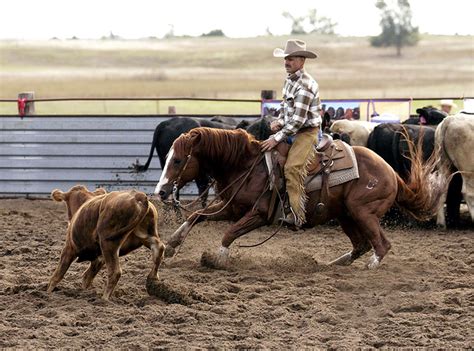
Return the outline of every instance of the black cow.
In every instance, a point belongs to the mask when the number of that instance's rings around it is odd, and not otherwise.
[[[420,108],[415,111],[419,114],[417,116],[415,115],[409,116],[411,117],[402,123],[404,124],[418,125],[416,124],[426,125],[437,126],[444,118],[448,116],[445,112],[437,109],[431,106],[425,106],[427,107]]]
[[[393,123],[384,123],[375,127],[369,135],[367,147],[375,152],[385,160],[397,173],[402,179],[407,180],[411,167],[411,161],[404,155],[409,155],[409,147],[404,135],[405,131],[417,147],[419,138],[422,137],[423,159],[427,161],[434,149],[434,128],[414,125],[405,125]],[[412,223],[412,221],[404,216],[398,208],[393,208],[386,214],[385,219],[396,223],[405,222]]]
[[[155,129],[148,159],[145,165],[136,165],[134,169],[138,172],[143,172],[147,170],[153,157],[155,148],[163,168],[166,161],[166,156],[176,138],[192,129],[200,127],[206,127],[222,129],[232,129],[236,127],[233,125],[211,120],[187,117],[175,117],[159,123]]]
[[[403,155],[408,155],[408,144],[402,133],[404,129],[416,146],[420,137],[422,137],[423,159],[426,160],[431,156],[434,150],[434,140],[435,128],[429,126],[405,125],[390,123],[387,123],[376,126],[369,136],[367,147],[373,150],[387,162],[405,181],[409,175],[411,164],[410,160]],[[450,183],[446,202],[447,204],[447,215],[446,220],[447,226],[451,227],[457,225],[459,220],[459,201],[458,190],[462,184],[462,178],[454,176]]]
[[[210,120],[197,118],[185,117],[178,117],[169,119],[158,124],[155,129],[148,159],[144,165],[134,165],[135,172],[144,172],[148,169],[154,154],[154,149],[157,152],[162,169],[166,162],[166,157],[174,141],[182,134],[199,127],[205,127],[221,129],[233,129],[239,128],[246,129],[249,133],[254,135],[257,140],[264,140],[268,138],[270,134],[269,120],[265,118],[261,118],[251,124],[244,120],[235,125],[235,120],[217,116]],[[200,195],[208,188],[210,181],[209,177],[205,174],[200,174],[195,181]],[[205,195],[201,204],[205,205],[206,199]],[[223,121],[229,122],[231,123],[223,123]]]
[[[271,117],[263,117],[254,121],[247,126],[242,126],[242,124],[238,124],[236,128],[240,128],[245,129],[248,133],[252,135],[258,140],[264,140],[268,139],[271,134],[270,123],[275,118]]]
[[[175,117],[159,123],[155,129],[149,155],[147,162],[143,165],[135,165],[135,171],[140,172],[144,172],[148,169],[154,154],[154,149],[157,152],[162,169],[166,162],[166,157],[175,139],[176,139],[182,134],[199,127],[206,127],[222,129],[232,129],[236,127],[231,124],[223,123],[217,120],[212,120],[187,117]],[[200,196],[207,188],[210,181],[208,176],[204,174],[200,174],[196,180],[196,184]],[[203,205],[206,200],[203,198]]]
[[[373,131],[369,135],[367,147],[375,152],[385,160],[403,179],[407,180],[411,166],[410,160],[404,156],[408,155],[408,144],[403,134],[406,131],[416,146],[420,137],[422,137],[423,159],[426,160],[430,157],[434,149],[434,128],[414,125],[404,125],[392,123],[384,123],[375,127]]]

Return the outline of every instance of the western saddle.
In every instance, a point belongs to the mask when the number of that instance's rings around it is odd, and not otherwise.
[[[354,165],[353,161],[348,152],[346,147],[341,140],[334,140],[329,134],[324,134],[318,145],[315,145],[315,156],[308,168],[308,177],[313,178],[320,175],[322,179],[321,195],[316,208],[317,213],[322,215],[325,209],[325,204],[329,196],[329,184],[328,180],[331,172],[352,168]],[[290,147],[289,144],[281,143],[276,147],[276,151],[271,153],[271,161],[266,161],[272,165],[269,165],[270,173],[270,177],[274,187],[270,208],[273,209],[276,204],[276,198],[277,192],[285,193],[283,170]],[[268,219],[270,219],[274,211],[270,210]]]

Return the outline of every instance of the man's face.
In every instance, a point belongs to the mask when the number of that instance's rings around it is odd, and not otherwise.
[[[301,57],[297,57],[291,56],[290,57],[286,57],[284,60],[285,64],[285,69],[288,74],[292,74],[299,70],[303,68],[305,62],[305,58]]]
[[[447,105],[441,105],[441,110],[449,114],[450,114],[452,107],[453,106]]]

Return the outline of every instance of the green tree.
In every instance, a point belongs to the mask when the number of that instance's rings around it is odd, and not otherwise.
[[[200,36],[205,37],[214,37],[218,36],[225,37],[225,36],[224,32],[220,29],[214,29],[216,30],[211,30],[211,31],[207,33],[204,33]]]
[[[381,16],[380,25],[382,29],[382,33],[370,39],[371,45],[375,47],[386,47],[395,46],[397,50],[397,56],[401,56],[401,51],[403,46],[411,46],[416,45],[419,40],[419,36],[418,27],[414,27],[411,22],[412,20],[412,15],[409,0],[399,0],[393,1],[390,5],[384,0],[377,0],[376,7],[381,11]]]
[[[164,35],[164,38],[167,39],[173,38],[175,37],[174,26],[173,24],[169,24],[169,28],[168,32]]]
[[[286,11],[282,13],[282,16],[288,19],[292,22],[292,25],[291,34],[299,35],[300,34],[306,34],[306,32],[304,29],[304,25],[303,23],[305,19],[305,17],[296,17],[294,16],[290,13]]]
[[[331,19],[325,16],[317,16],[317,9],[310,9],[307,17],[309,24],[310,32],[313,33],[335,35],[335,30],[334,30],[338,23],[332,21]]]

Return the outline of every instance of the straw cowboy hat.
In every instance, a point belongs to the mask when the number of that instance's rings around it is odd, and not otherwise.
[[[457,106],[453,101],[452,99],[444,99],[440,100],[440,106],[446,106],[457,107]]]
[[[287,41],[287,42],[284,50],[280,48],[274,49],[273,56],[276,57],[283,57],[285,58],[291,56],[299,56],[312,59],[317,57],[317,54],[310,51],[306,50],[306,42],[299,40],[291,39]]]

